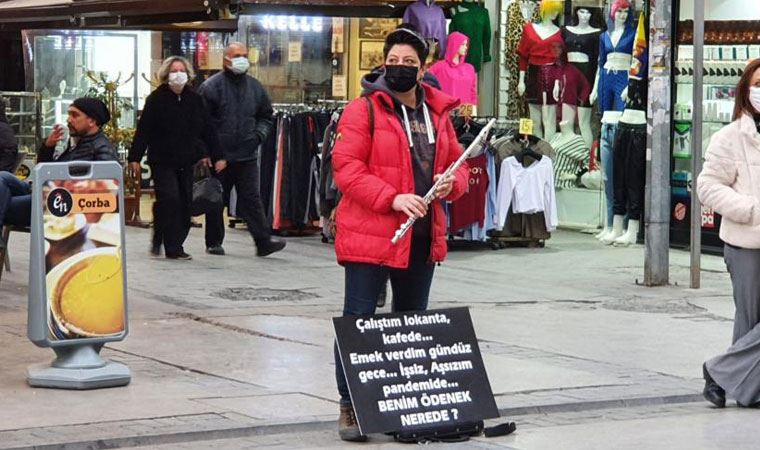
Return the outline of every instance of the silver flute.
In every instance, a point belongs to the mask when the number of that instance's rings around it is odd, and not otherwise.
[[[491,128],[495,125],[497,119],[493,118],[487,124],[480,132],[472,143],[463,153],[458,160],[451,164],[438,180],[431,188],[423,198],[426,205],[430,205],[436,198],[436,190],[449,176],[453,175],[458,168],[477,150],[485,143]],[[395,233],[392,239],[392,244],[397,244],[406,233],[410,230],[417,219],[414,217],[410,217]]]

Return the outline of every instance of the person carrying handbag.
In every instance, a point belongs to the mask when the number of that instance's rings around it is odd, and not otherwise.
[[[185,252],[183,246],[191,225],[191,210],[193,186],[193,166],[200,161],[203,166],[211,167],[212,162],[220,159],[218,139],[202,97],[187,84],[194,76],[192,66],[184,57],[172,56],[164,61],[157,74],[161,84],[147,99],[138,124],[134,141],[128,156],[131,175],[140,178],[141,168],[140,162],[147,149],[156,196],[154,207],[154,230],[150,251],[152,255],[159,256],[163,243],[166,259],[191,260],[192,256]]]

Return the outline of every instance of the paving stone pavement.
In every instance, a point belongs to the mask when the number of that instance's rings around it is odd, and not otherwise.
[[[81,392],[33,389],[25,386],[24,368],[52,358],[50,350],[36,348],[26,340],[26,271],[28,267],[28,236],[14,236],[10,243],[13,271],[3,276],[0,293],[0,448],[99,448],[125,446],[204,445],[216,438],[250,439],[268,435],[262,445],[287,448],[290,429],[304,435],[304,445],[324,435],[326,449],[336,445],[334,433],[337,406],[333,375],[331,317],[341,314],[343,289],[342,270],[335,263],[332,247],[315,238],[289,238],[287,250],[269,258],[257,258],[249,236],[242,230],[228,232],[225,258],[203,254],[202,230],[193,229],[187,250],[197,257],[188,263],[147,257],[148,230],[129,228],[127,238],[130,311],[130,335],[125,342],[108,344],[103,355],[129,365],[134,381],[126,388]],[[671,251],[673,286],[648,288],[636,284],[643,271],[643,248],[605,248],[585,234],[558,231],[543,249],[472,250],[452,252],[446,263],[436,269],[431,308],[469,306],[498,406],[504,416],[525,419],[526,430],[543,420],[563,420],[565,414],[600,418],[598,411],[678,407],[700,401],[702,360],[725,349],[730,339],[733,313],[729,280],[720,257],[704,257],[703,290],[684,289],[688,282],[688,253]],[[488,449],[504,444],[490,439],[468,443]]]

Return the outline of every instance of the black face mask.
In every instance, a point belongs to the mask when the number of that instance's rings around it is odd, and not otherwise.
[[[407,92],[416,86],[417,82],[417,77],[419,72],[419,68],[414,66],[398,65],[385,65],[385,79],[389,88],[395,92]]]

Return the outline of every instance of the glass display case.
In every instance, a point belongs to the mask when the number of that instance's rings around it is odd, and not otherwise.
[[[35,154],[37,149],[42,141],[42,128],[41,97],[39,93],[33,92],[0,92],[0,99],[5,102],[6,111],[6,115],[11,126],[18,140],[19,146],[19,151],[31,155]]]

